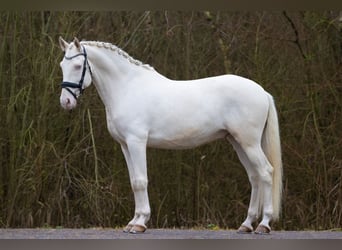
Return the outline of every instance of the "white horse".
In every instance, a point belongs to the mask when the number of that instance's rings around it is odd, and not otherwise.
[[[93,82],[105,106],[108,130],[113,138],[120,143],[127,164],[135,202],[135,213],[133,218],[124,229],[124,232],[141,233],[146,230],[146,224],[150,217],[150,207],[147,189],[148,181],[147,175],[146,148],[151,147],[170,149],[182,149],[191,148],[221,138],[227,139],[233,146],[247,172],[251,186],[251,197],[247,217],[238,230],[241,233],[253,233],[253,225],[261,213],[262,219],[254,233],[267,234],[271,231],[269,222],[279,218],[282,189],[282,167],[280,142],[277,113],[272,96],[255,82],[235,75],[225,75],[189,81],[177,81],[171,80],[160,74],[150,66],[134,59],[121,49],[109,43],[89,41],[80,41],[76,38],[69,44],[60,37],[59,44],[65,55],[60,64],[63,72],[63,80],[60,101],[62,108],[69,110],[75,108],[79,94]]]

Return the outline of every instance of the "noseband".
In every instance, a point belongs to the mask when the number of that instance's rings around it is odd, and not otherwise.
[[[64,56],[65,59],[70,60],[76,57],[80,56],[84,56],[84,60],[82,73],[80,81],[78,83],[72,82],[63,81],[61,85],[62,88],[64,88],[76,99],[82,94],[84,90],[83,85],[85,75],[86,71],[86,67],[88,64],[89,71],[92,78],[92,72],[87,58],[87,54],[85,49],[83,45],[82,47],[83,49],[83,53],[80,53],[70,57]],[[78,96],[69,88],[75,88],[79,89],[80,93]]]

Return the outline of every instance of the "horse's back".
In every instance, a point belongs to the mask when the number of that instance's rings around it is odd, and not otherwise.
[[[165,88],[161,87],[164,91],[163,95],[166,104],[172,105],[173,109],[180,109],[175,112],[184,113],[184,116],[189,115],[191,116],[200,113],[209,117],[214,116],[227,114],[231,112],[236,113],[250,113],[253,109],[256,110],[260,107],[264,106],[268,106],[268,100],[267,95],[263,88],[260,85],[249,79],[234,75],[223,75],[219,76],[211,77],[201,79],[185,81],[171,81]]]

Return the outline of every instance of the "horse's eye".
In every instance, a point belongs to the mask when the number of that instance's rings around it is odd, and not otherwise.
[[[80,70],[82,66],[77,64],[77,65],[74,66],[75,70]]]

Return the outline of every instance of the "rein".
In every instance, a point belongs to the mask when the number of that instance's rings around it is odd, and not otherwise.
[[[85,49],[83,45],[82,47],[83,49],[83,53],[80,53],[70,57],[64,56],[65,59],[70,60],[71,60],[76,57],[80,56],[84,56],[83,68],[81,78],[78,83],[72,82],[63,81],[61,84],[61,87],[64,88],[76,99],[82,94],[84,90],[83,85],[85,75],[86,71],[86,67],[88,64],[89,71],[92,78],[92,72],[87,58],[87,54]],[[79,89],[80,92],[79,95],[77,95],[69,88],[75,88]]]

